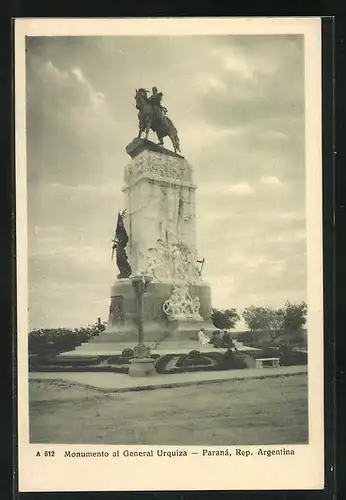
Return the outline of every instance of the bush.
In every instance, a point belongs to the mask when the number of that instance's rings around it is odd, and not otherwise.
[[[219,330],[215,330],[212,335],[210,342],[215,348],[229,348],[234,347],[234,342],[230,333],[228,332],[223,332]]]
[[[163,356],[158,359],[155,365],[156,372],[161,374],[165,373],[165,371],[167,364],[176,356],[173,354],[168,354]]]
[[[123,358],[133,358],[134,356],[134,350],[131,348],[126,348],[122,351],[121,356]]]
[[[192,350],[188,355],[180,355],[178,360],[176,364],[177,367],[183,367],[202,366],[206,366],[212,364],[212,360],[208,359],[206,356],[202,356],[200,352],[196,350]]]
[[[280,355],[280,365],[283,366],[304,365],[307,365],[308,361],[307,353],[287,349],[285,350],[281,350]]]
[[[83,327],[72,329],[65,328],[49,329],[37,329],[29,332],[28,343],[29,354],[37,354],[41,356],[54,355],[64,352],[73,350],[84,342],[88,342],[92,338],[98,335],[105,328],[105,324],[100,324],[96,323],[95,325],[88,325],[87,327]]]

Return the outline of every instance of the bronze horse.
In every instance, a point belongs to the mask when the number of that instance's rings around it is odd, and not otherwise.
[[[167,136],[170,138],[175,152],[180,152],[180,145],[177,131],[171,120],[166,116],[162,116],[161,121],[157,118],[155,111],[147,96],[147,92],[144,88],[136,89],[135,99],[136,101],[136,108],[140,111],[138,112],[139,126],[139,131],[138,138],[140,138],[142,133],[145,132],[145,139],[148,139],[148,136],[150,129],[155,132],[159,141],[158,145],[164,145],[163,138]]]

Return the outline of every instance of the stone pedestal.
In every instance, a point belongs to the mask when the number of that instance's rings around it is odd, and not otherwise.
[[[196,187],[193,181],[193,171],[191,165],[181,156],[145,140],[135,139],[125,148],[132,161],[125,167],[123,191],[127,215],[123,220],[129,239],[126,251],[133,276],[150,275],[151,281],[143,297],[144,343],[156,346],[166,342],[197,341],[199,328],[211,329],[211,299],[210,286],[202,280],[199,270],[196,236],[196,214],[195,195]],[[88,343],[88,349],[101,349],[102,344],[126,347],[133,346],[137,341],[136,298],[130,278],[117,280],[111,288],[111,300],[107,330]],[[163,305],[171,299],[177,286],[185,286],[188,296],[188,300],[194,307],[193,312],[186,312],[189,304],[183,303],[177,320],[172,312],[171,318],[164,311]],[[181,307],[175,303],[175,313]]]
[[[145,343],[156,344],[160,341],[169,337],[175,340],[183,338],[198,340],[197,332],[202,327],[207,328],[211,326],[210,316],[211,312],[210,299],[210,286],[203,282],[189,286],[190,296],[199,298],[201,319],[196,320],[190,319],[169,320],[163,310],[163,304],[171,297],[173,284],[153,282],[148,285],[147,291],[143,296],[143,315],[145,334]],[[109,319],[107,329],[98,336],[89,341],[90,345],[113,342],[122,343],[136,343],[138,329],[136,319],[136,300],[132,284],[130,279],[123,279],[116,282],[111,289],[111,301]]]
[[[130,362],[129,375],[134,377],[139,376],[145,376],[152,375],[156,373],[155,368],[155,360],[151,358],[134,358],[130,360]]]
[[[197,278],[196,267],[197,263],[196,236],[196,216],[195,195],[196,187],[193,182],[193,173],[191,165],[183,157],[150,142],[136,139],[126,148],[133,160],[125,167],[123,192],[128,216],[125,220],[129,237],[129,243],[127,247],[128,258],[134,275],[139,274],[149,268],[155,280],[159,282],[176,279],[179,268],[177,243],[183,243],[189,253],[190,262],[194,269],[189,269],[189,274],[194,274]]]

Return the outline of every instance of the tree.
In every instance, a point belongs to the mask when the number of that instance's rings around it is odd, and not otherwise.
[[[237,312],[233,307],[232,309],[219,310],[217,309],[212,309],[212,313],[211,318],[215,327],[219,329],[229,329],[234,328],[235,324],[241,319]]]
[[[279,309],[275,310],[275,309],[266,308],[267,330],[270,336],[272,341],[274,340],[282,334],[284,329],[284,317],[285,317],[283,309]]]
[[[283,330],[288,333],[299,331],[306,323],[307,309],[307,304],[303,301],[299,303],[293,303],[286,301],[283,309],[284,313]]]
[[[271,308],[266,307],[254,306],[250,306],[243,311],[243,317],[249,328],[251,332],[258,331],[267,331],[273,340],[282,333],[283,329],[283,322],[284,314],[282,309],[276,310]]]
[[[243,317],[247,325],[251,332],[259,330],[265,330],[267,326],[266,310],[264,307],[252,306],[248,306],[243,312]]]
[[[283,333],[292,333],[300,330],[306,322],[307,306],[305,302],[293,303],[286,301],[283,308],[274,309],[266,307],[250,306],[244,310],[242,315],[247,325],[251,332],[258,331],[267,331],[273,341]]]

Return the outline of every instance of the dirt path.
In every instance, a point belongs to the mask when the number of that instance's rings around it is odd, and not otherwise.
[[[285,444],[306,443],[308,439],[307,408],[307,375],[296,375],[289,377],[230,381],[207,385],[183,387],[117,394],[103,394],[96,390],[75,387],[68,384],[43,381],[30,381],[30,434],[32,442],[41,443],[88,444],[127,444],[210,445]]]

